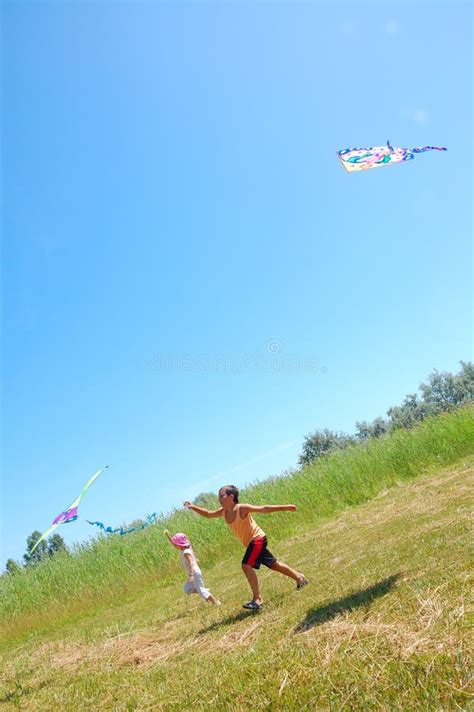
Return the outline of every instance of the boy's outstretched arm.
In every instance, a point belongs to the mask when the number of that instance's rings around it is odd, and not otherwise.
[[[204,517],[209,518],[216,518],[221,516],[223,511],[222,507],[216,510],[208,510],[199,506],[195,505],[189,501],[185,501],[184,506],[188,509],[197,513]]]
[[[293,512],[297,510],[296,506],[292,504],[282,505],[263,505],[261,506],[249,504],[240,504],[240,513],[242,517],[246,516],[247,514],[252,512],[264,514],[282,511],[291,511]]]

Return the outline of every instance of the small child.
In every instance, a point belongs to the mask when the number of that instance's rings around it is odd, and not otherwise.
[[[180,551],[180,559],[184,569],[187,574],[188,579],[183,588],[186,594],[198,593],[206,601],[215,605],[220,606],[221,604],[204,585],[200,568],[188,537],[183,533],[178,533],[172,536],[168,530],[164,530],[165,535],[173,546]]]

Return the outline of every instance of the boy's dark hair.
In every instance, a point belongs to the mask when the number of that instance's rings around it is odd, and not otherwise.
[[[226,494],[229,495],[233,495],[234,501],[234,503],[238,504],[239,493],[239,489],[234,485],[230,485],[225,487]]]

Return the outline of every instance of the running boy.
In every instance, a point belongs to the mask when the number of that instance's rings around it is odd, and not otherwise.
[[[303,588],[308,582],[304,575],[296,571],[274,557],[267,547],[267,539],[265,533],[253,519],[252,513],[265,514],[280,511],[296,511],[296,505],[269,505],[259,506],[248,504],[238,504],[239,490],[235,485],[228,485],[220,488],[219,493],[219,501],[221,505],[219,509],[211,511],[195,505],[188,501],[184,502],[185,507],[207,518],[217,518],[223,516],[237,538],[242,542],[246,549],[242,562],[242,567],[253,593],[253,599],[242,606],[247,609],[256,610],[261,609],[263,602],[257,576],[254,570],[259,568],[262,564],[273,570],[290,577],[297,582],[297,589]]]

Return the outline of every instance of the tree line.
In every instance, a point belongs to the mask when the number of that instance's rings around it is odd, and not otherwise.
[[[52,556],[57,552],[62,550],[67,551],[66,545],[62,537],[57,533],[53,534],[47,539],[42,540],[33,553],[29,553],[35,544],[41,536],[41,531],[35,530],[27,537],[26,546],[26,551],[23,557],[23,566],[29,566],[38,563],[48,557]],[[12,574],[21,570],[22,566],[20,563],[11,558],[7,560],[5,568],[7,573]]]
[[[460,361],[461,368],[459,373],[439,372],[435,369],[419,387],[419,395],[415,393],[407,395],[400,405],[391,407],[386,412],[387,418],[379,417],[371,422],[363,421],[356,421],[356,432],[352,435],[342,432],[334,431],[326,428],[317,430],[305,436],[298,462],[300,467],[307,466],[315,460],[333,451],[366,442],[370,439],[379,437],[397,428],[410,428],[426,418],[468,403],[474,401],[474,365],[470,362]],[[217,508],[219,504],[216,495],[211,492],[202,492],[193,500],[194,504],[208,508]]]
[[[407,394],[400,405],[391,407],[386,411],[387,418],[378,417],[371,422],[363,421],[356,421],[356,432],[352,435],[327,429],[317,430],[305,436],[301,453],[298,460],[299,466],[306,466],[318,458],[332,451],[367,441],[372,438],[377,438],[395,429],[412,427],[426,418],[452,409],[474,400],[474,364],[461,361],[461,370],[455,374],[434,370],[428,377],[427,381],[420,384],[418,393]]]

